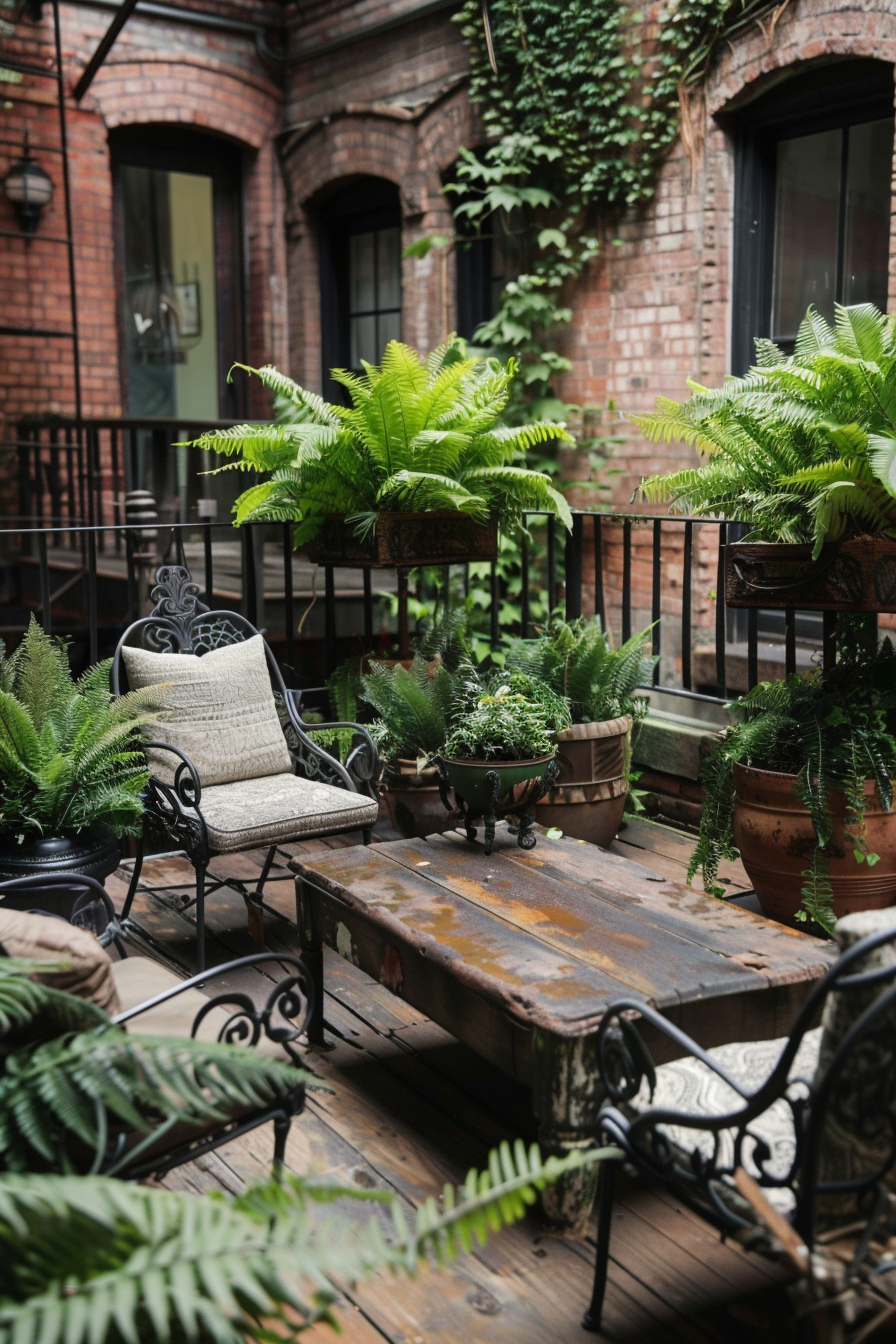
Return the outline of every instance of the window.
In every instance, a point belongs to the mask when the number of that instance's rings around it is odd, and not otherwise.
[[[362,360],[378,364],[387,341],[402,337],[402,276],[401,216],[398,187],[381,179],[367,177],[339,190],[325,202],[320,214],[323,379],[327,396],[336,401],[345,400],[344,390],[329,378],[329,369],[338,367],[360,370]]]
[[[810,302],[830,319],[835,303],[871,302],[886,307],[891,205],[894,76],[892,65],[872,60],[833,62],[778,86],[743,112],[737,130],[738,157],[736,177],[732,347],[732,371],[742,374],[753,360],[753,337],[766,335],[791,350],[799,324]]]
[[[120,336],[127,414],[138,417],[179,417],[185,420],[236,416],[243,410],[237,400],[241,390],[226,382],[227,369],[243,356],[239,160],[228,143],[170,127],[140,128],[114,133],[111,138],[116,198]]]

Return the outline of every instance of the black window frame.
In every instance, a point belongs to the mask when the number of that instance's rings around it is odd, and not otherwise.
[[[737,375],[744,374],[754,361],[753,338],[770,336],[774,267],[777,145],[782,140],[894,117],[894,63],[872,58],[852,58],[825,63],[789,77],[732,117],[735,146],[734,223],[731,300],[731,371]]]
[[[386,228],[402,227],[401,201],[398,186],[384,178],[364,177],[342,186],[319,206],[322,385],[327,399],[344,404],[347,396],[345,389],[329,377],[331,368],[350,368],[351,340],[351,307],[349,285],[349,249],[351,236]],[[404,288],[402,283],[401,300],[403,306]]]

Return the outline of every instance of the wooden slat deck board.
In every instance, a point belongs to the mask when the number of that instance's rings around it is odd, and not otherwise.
[[[516,1099],[526,1092],[493,1071],[489,1090],[489,1066],[336,954],[326,953],[326,1015],[331,1051],[311,1053],[310,1062],[335,1092],[315,1095],[306,1114],[294,1123],[287,1150],[287,1167],[301,1175],[313,1170],[347,1182],[370,1179],[396,1190],[410,1208],[447,1178],[459,1179],[496,1139],[519,1133]],[[666,1193],[623,1178],[616,1203],[613,1254],[603,1330],[594,1344],[782,1344],[797,1337],[781,1298],[781,1273],[768,1263],[720,1241],[703,1223]],[[426,1274],[413,1283],[381,1278],[349,1294],[337,1311],[346,1344],[557,1344],[585,1344],[579,1321],[591,1287],[592,1243],[545,1238],[535,1217],[498,1237],[444,1275]],[[165,1178],[172,1188],[237,1190],[267,1171],[273,1136],[260,1130]],[[149,859],[146,877],[157,889],[140,897],[138,916],[185,972],[192,969],[194,925],[179,909],[183,895],[154,880],[184,880],[173,868],[155,872]],[[221,891],[208,901],[210,961],[217,962],[258,950],[246,934],[244,903],[234,893]],[[279,883],[269,902],[285,916],[265,915],[265,934],[268,947],[297,950],[291,883]],[[240,986],[260,1000],[269,992],[269,977],[250,971]],[[289,853],[323,853],[329,846],[311,842],[289,847]],[[333,1334],[323,1326],[307,1334],[310,1344],[324,1344]],[[123,888],[114,877],[108,888],[119,906]],[[651,853],[640,845],[638,859],[649,866]],[[261,855],[239,856],[257,869]],[[655,867],[664,877],[665,858],[660,856]],[[648,822],[638,838],[651,837]]]

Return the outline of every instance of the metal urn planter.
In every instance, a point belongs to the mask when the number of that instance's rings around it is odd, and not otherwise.
[[[17,844],[14,837],[4,835],[0,841],[0,881],[42,874],[52,874],[69,872],[92,877],[101,882],[117,869],[121,856],[120,842],[110,828],[102,824],[96,824],[71,837],[42,837],[25,844]]]
[[[800,909],[803,874],[811,862],[817,841],[810,815],[794,791],[794,776],[748,767],[738,763],[733,766],[735,786],[734,840],[764,914],[794,927],[796,913]],[[844,798],[835,794],[832,799],[833,836],[826,847],[834,913],[838,919],[854,911],[886,907],[896,902],[896,811],[886,812],[877,796],[873,780],[865,783],[864,817],[868,847],[881,857],[873,867],[855,862],[852,845],[844,836]]]
[[[572,725],[557,732],[556,780],[537,804],[536,817],[540,824],[562,830],[566,835],[605,847],[613,841],[622,822],[627,790],[626,759],[626,741],[634,720],[626,714],[616,719]]]
[[[518,847],[528,850],[535,847],[536,837],[532,829],[534,805],[551,786],[556,776],[555,752],[539,758],[513,761],[493,761],[434,758],[441,784],[443,805],[448,809],[452,808],[447,791],[453,787],[458,811],[468,839],[475,840],[477,832],[473,822],[481,817],[485,824],[485,856],[491,855],[497,820],[504,816],[516,824]]]

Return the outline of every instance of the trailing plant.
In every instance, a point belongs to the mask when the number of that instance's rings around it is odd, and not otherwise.
[[[516,361],[477,360],[466,355],[461,343],[454,338],[432,352],[426,360],[396,340],[388,343],[380,366],[365,365],[362,376],[336,369],[331,376],[346,388],[351,406],[329,404],[270,367],[253,371],[270,389],[292,401],[303,414],[297,422],[237,427],[203,434],[195,445],[237,459],[217,470],[232,468],[270,475],[241,494],[234,507],[236,524],[252,521],[296,521],[295,545],[312,540],[327,515],[344,515],[361,538],[373,532],[380,512],[455,510],[482,521],[494,515],[503,531],[515,531],[525,508],[544,509],[571,527],[570,507],[544,474],[522,465],[527,450],[539,444],[569,440],[563,426],[540,421],[514,428],[500,424],[517,368]]]
[[[649,683],[657,658],[645,653],[645,643],[653,627],[648,627],[616,648],[596,617],[568,622],[554,617],[534,640],[514,639],[506,653],[506,667],[520,670],[545,684],[569,703],[572,720],[578,723],[597,722],[628,715],[636,719],[643,717],[649,708],[646,697],[635,692]]]
[[[560,6],[545,0],[465,0],[456,14],[471,53],[470,96],[478,105],[489,147],[479,152],[461,151],[455,185],[461,228],[496,234],[511,271],[497,311],[475,337],[502,357],[509,351],[521,353],[525,383],[536,404],[557,399],[551,381],[571,365],[554,347],[560,330],[570,319],[569,290],[598,251],[599,240],[624,212],[652,198],[660,166],[680,132],[692,157],[698,153],[702,125],[691,100],[719,48],[774,9],[774,0],[678,0],[660,13],[658,30],[637,10],[616,0],[584,0]]]
[[[644,480],[640,493],[648,502],[669,501],[677,510],[700,514],[716,514],[752,525],[757,540],[811,543],[816,558],[825,543],[867,534],[896,538],[896,320],[869,304],[837,308],[833,327],[810,306],[797,337],[794,353],[787,357],[772,341],[756,341],[757,364],[744,378],[728,378],[718,391],[691,384],[693,395],[683,404],[660,398],[655,414],[632,417],[651,440],[680,440],[694,445],[707,456],[702,466]]]
[[[352,1285],[378,1271],[412,1274],[423,1258],[445,1265],[495,1231],[522,1218],[541,1188],[569,1172],[622,1156],[620,1149],[593,1149],[556,1160],[518,1142],[492,1151],[485,1172],[471,1170],[463,1186],[446,1185],[438,1202],[432,1196],[409,1218],[396,1194],[294,1177],[250,1188],[236,1198],[145,1188],[102,1178],[0,1177],[0,1344],[134,1344],[170,1344],[187,1339],[210,1339],[222,1344],[293,1340],[319,1320],[338,1328],[331,1309],[341,1294],[335,1283]],[[362,1219],[345,1214],[350,1201],[376,1205],[379,1214]]]
[[[112,700],[109,688],[110,659],[97,664],[76,681],[71,677],[66,646],[47,635],[33,617],[20,646],[8,657],[0,640],[0,831],[23,842],[36,835],[70,836],[95,823],[105,823],[119,835],[138,832],[143,810],[141,795],[148,777],[138,730],[156,715],[158,688],[149,687]]]
[[[829,932],[834,927],[827,847],[832,836],[832,799],[836,793],[845,798],[845,833],[857,864],[875,865],[879,858],[867,848],[864,814],[864,783],[873,779],[878,798],[886,811],[892,807],[896,760],[896,654],[888,639],[871,656],[858,640],[841,647],[841,657],[833,669],[762,683],[730,707],[738,722],[726,731],[704,763],[701,777],[706,793],[697,846],[690,862],[688,881],[701,871],[705,890],[720,897],[725,890],[717,884],[720,860],[737,857],[733,839],[734,763],[794,775],[794,791],[810,813],[817,843],[810,867],[804,872],[803,905],[797,919],[814,922]]]
[[[127,1034],[100,1007],[28,978],[46,968],[42,964],[0,957],[0,1029],[7,1038],[0,1062],[0,1170],[72,1172],[103,1167],[112,1175],[120,1164],[109,1161],[116,1134],[127,1131],[139,1137],[137,1144],[129,1146],[122,1162],[133,1163],[141,1148],[156,1143],[167,1132],[183,1124],[197,1126],[228,1120],[235,1108],[257,1108],[287,1096],[302,1082],[314,1085],[314,1077],[290,1065],[230,1044]]]

